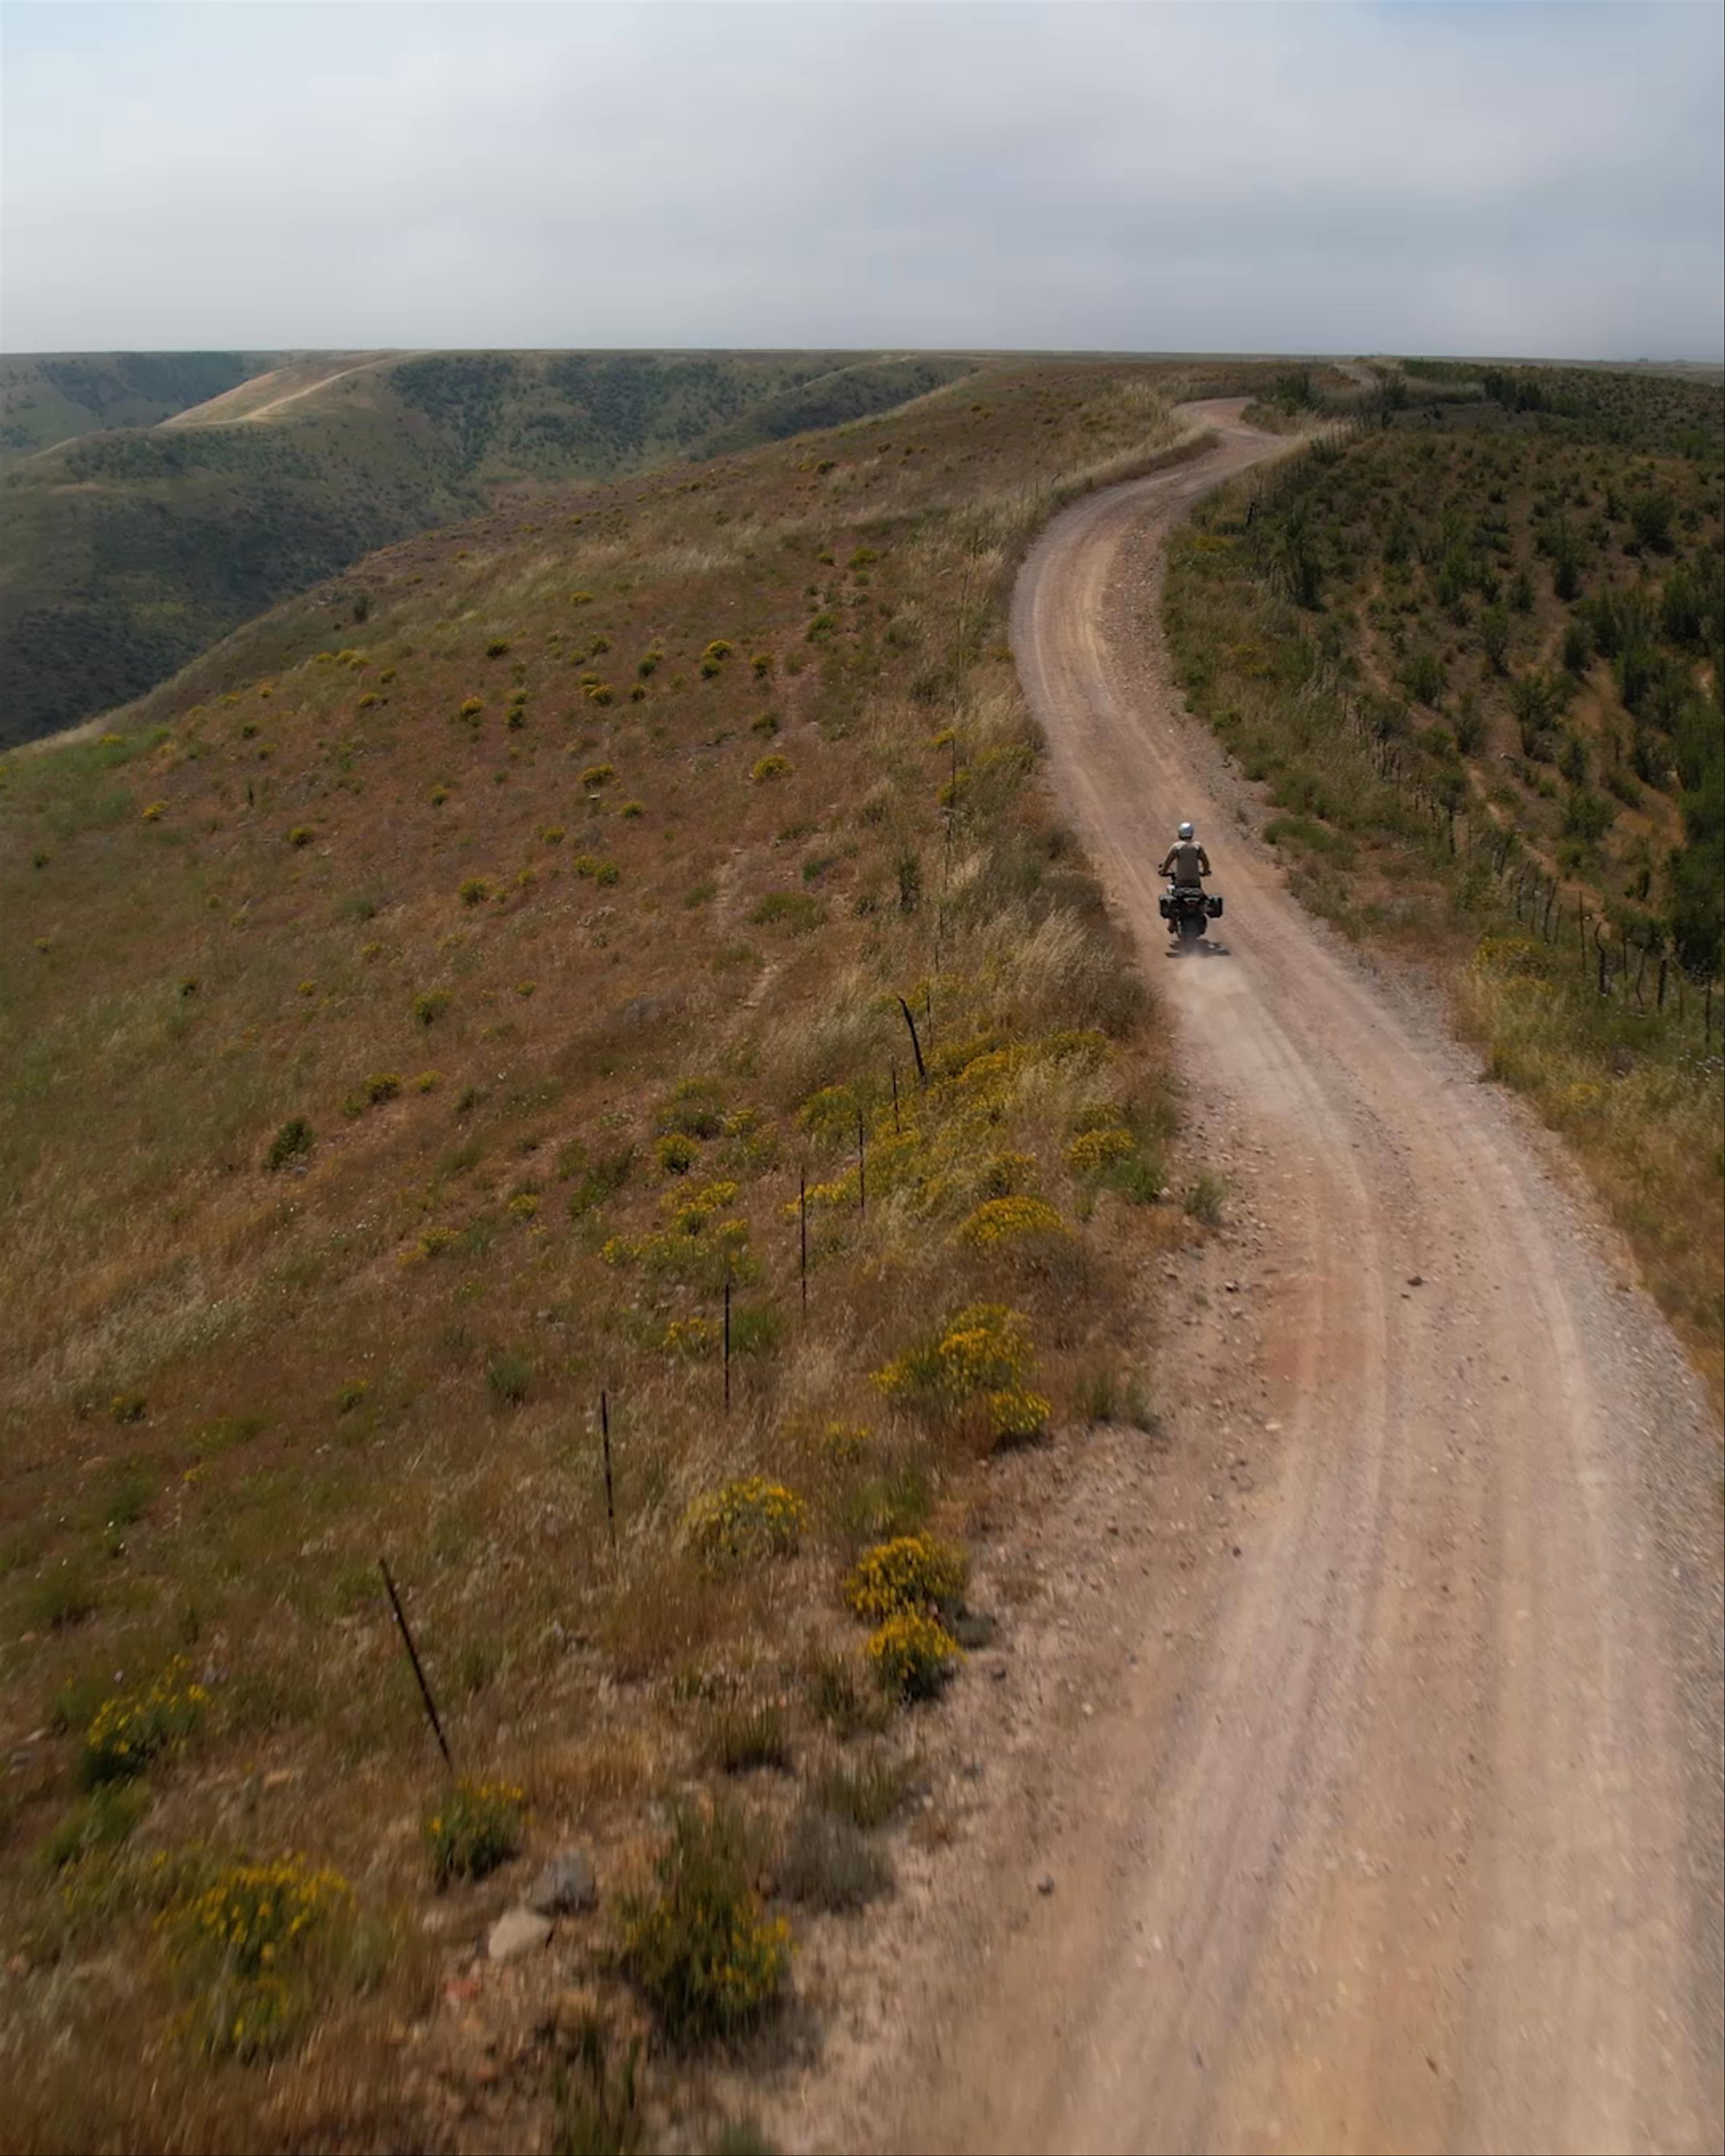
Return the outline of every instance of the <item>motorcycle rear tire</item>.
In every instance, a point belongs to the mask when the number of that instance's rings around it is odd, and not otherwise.
[[[1189,915],[1182,916],[1179,924],[1179,937],[1183,943],[1201,941],[1204,932],[1204,922]]]

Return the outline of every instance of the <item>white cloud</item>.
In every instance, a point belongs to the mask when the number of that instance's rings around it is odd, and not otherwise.
[[[1721,14],[1712,6],[855,5],[12,7],[6,13],[1,335],[8,349],[392,345],[999,345],[1159,349],[1461,349],[1594,356],[1717,353],[1722,337]]]

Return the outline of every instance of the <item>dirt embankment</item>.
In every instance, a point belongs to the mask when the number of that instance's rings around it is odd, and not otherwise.
[[[1167,1450],[1113,1430],[1066,1459],[1006,1466],[1036,1525],[1004,1532],[983,1557],[983,1581],[1040,1588],[956,1702],[941,1835],[872,1944],[810,1975],[851,2005],[818,2068],[773,2112],[773,2128],[805,2148],[1717,2149],[1722,2143],[1721,1625],[1717,1440],[1698,1384],[1557,1153],[1448,1039],[1421,994],[1376,975],[1291,901],[1275,860],[1245,833],[1245,791],[1180,708],[1155,630],[1163,535],[1199,493],[1281,445],[1242,426],[1237,403],[1202,408],[1223,439],[1202,460],[1081,502],[1050,528],[1020,579],[1014,642],[1066,806],[1163,990],[1191,1082],[1196,1151],[1229,1175],[1225,1227],[1206,1247],[1167,1260],[1173,1317],[1148,1355],[1169,1414]],[[1212,950],[1171,959],[1157,911],[1155,863],[1178,816],[1208,839],[1229,906]]]

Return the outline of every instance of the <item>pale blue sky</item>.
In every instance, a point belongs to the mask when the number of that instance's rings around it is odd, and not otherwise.
[[[220,0],[213,5],[8,4],[0,13],[0,345],[18,350],[461,345],[814,346],[1461,352],[1594,357],[1719,357],[1725,331],[1724,11],[1707,0],[1588,6],[937,4],[351,5]]]

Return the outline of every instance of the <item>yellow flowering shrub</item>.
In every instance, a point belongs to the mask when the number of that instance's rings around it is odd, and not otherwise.
[[[336,1933],[352,1919],[353,1891],[341,1873],[295,1855],[270,1862],[227,1864],[198,1891],[168,1907],[158,1920],[177,1974],[198,1999],[192,2025],[203,2049],[248,2058],[276,2049],[294,2033],[312,2004],[311,1972]]]
[[[1085,1131],[1072,1140],[1066,1151],[1067,1165],[1076,1176],[1100,1174],[1111,1164],[1129,1157],[1134,1150],[1133,1138],[1127,1130],[1117,1125]]]
[[[783,1485],[756,1475],[734,1480],[695,1500],[685,1516],[685,1531],[705,1570],[723,1573],[796,1552],[807,1511],[802,1499]]]
[[[424,1841],[434,1882],[440,1889],[455,1877],[478,1879],[486,1876],[517,1851],[522,1840],[524,1793],[519,1787],[502,1782],[458,1779],[427,1809],[423,1823]]]
[[[963,1239],[973,1247],[985,1250],[1040,1236],[1067,1235],[1070,1231],[1056,1209],[1045,1200],[1028,1195],[988,1199],[973,1210],[959,1229]]]
[[[666,1353],[687,1359],[705,1359],[717,1352],[721,1343],[721,1329],[716,1320],[698,1317],[672,1321],[667,1325],[662,1343]]]
[[[871,1635],[864,1651],[882,1690],[905,1700],[927,1699],[937,1694],[963,1656],[957,1642],[938,1621],[919,1612],[904,1612],[886,1620]]]
[[[728,1276],[739,1285],[759,1277],[760,1266],[748,1250],[749,1223],[740,1218],[726,1218],[704,1226],[698,1234],[676,1229],[635,1236],[619,1235],[608,1239],[600,1249],[602,1261],[615,1267],[639,1266],[651,1274],[717,1291]]]
[[[661,1200],[661,1205],[680,1232],[689,1235],[699,1235],[716,1214],[723,1212],[737,1197],[739,1186],[734,1180],[716,1180],[698,1186],[687,1193],[679,1190],[670,1191]]]
[[[624,1969],[637,1983],[673,2040],[697,2041],[733,2036],[757,2024],[778,2002],[790,1964],[791,1938],[785,1920],[767,1916],[752,1876],[752,1857],[746,1830],[735,1812],[721,1807],[710,1813],[687,1808],[675,1816],[671,1842],[655,1863],[652,1884],[624,1900],[619,1956]]]
[[[1043,1427],[1051,1409],[1046,1399],[1028,1389],[1024,1381],[1034,1360],[1027,1322],[1022,1314],[1004,1305],[977,1304],[960,1311],[938,1330],[926,1334],[900,1357],[874,1373],[874,1381],[885,1394],[931,1415],[947,1419],[979,1419],[993,1439],[1029,1436]]]
[[[907,1614],[925,1614],[956,1602],[963,1594],[968,1578],[968,1562],[963,1550],[929,1533],[896,1537],[865,1552],[845,1583],[845,1597],[853,1614],[875,1625]]]
[[[85,1730],[80,1765],[81,1780],[90,1788],[141,1774],[153,1759],[179,1747],[191,1735],[209,1701],[208,1691],[190,1677],[184,1658],[175,1657],[148,1686],[117,1694],[101,1703]]]

